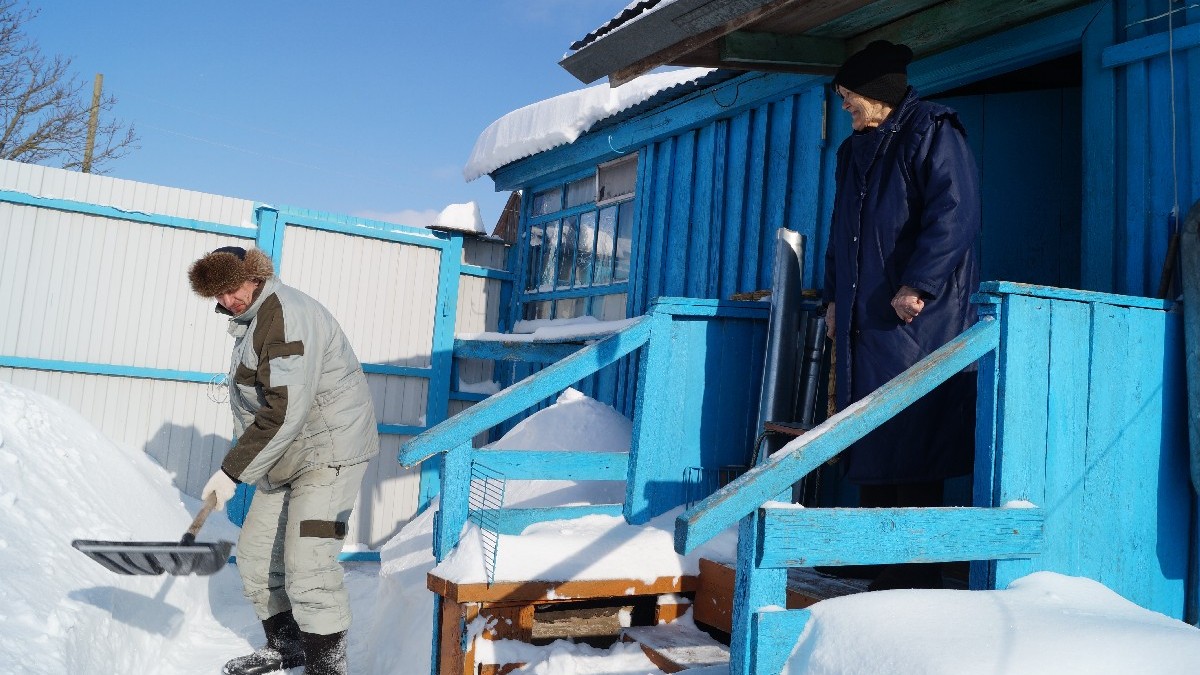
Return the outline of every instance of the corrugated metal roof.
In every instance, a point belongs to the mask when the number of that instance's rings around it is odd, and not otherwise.
[[[675,0],[637,0],[625,8],[622,12],[615,17],[577,41],[570,45],[569,49],[574,51],[582,48],[640,15],[661,4],[668,4]]]

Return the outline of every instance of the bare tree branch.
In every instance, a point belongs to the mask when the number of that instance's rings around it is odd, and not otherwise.
[[[19,0],[0,0],[0,158],[31,163],[55,164],[68,169],[82,168],[87,141],[89,116],[92,108],[91,91],[71,70],[71,59],[61,56],[45,57],[35,42],[26,35],[22,28],[37,15]],[[99,102],[100,123],[97,128],[92,159],[93,172],[102,173],[98,168],[137,149],[137,137],[133,126],[111,117],[117,101],[112,95],[106,95]]]

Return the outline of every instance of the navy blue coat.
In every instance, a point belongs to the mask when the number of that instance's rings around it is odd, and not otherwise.
[[[879,127],[851,134],[837,152],[836,194],[825,268],[824,300],[835,303],[836,394],[840,409],[863,398],[971,326],[976,316],[969,299],[979,284],[975,243],[982,226],[977,168],[956,112],[944,106],[919,100],[911,87],[906,98]],[[854,445],[843,456],[847,479],[860,484],[894,484],[937,480],[970,472],[974,452],[975,372],[960,373]],[[901,321],[889,302],[903,284],[921,291],[926,305],[909,325]]]

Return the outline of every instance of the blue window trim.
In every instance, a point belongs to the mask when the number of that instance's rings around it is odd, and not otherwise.
[[[521,302],[537,302],[549,300],[572,299],[583,297],[615,295],[628,292],[629,283],[624,281],[610,284],[590,286],[577,288],[543,292],[529,292],[521,295]]]

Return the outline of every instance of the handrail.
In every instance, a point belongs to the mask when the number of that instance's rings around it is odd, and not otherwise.
[[[793,484],[853,443],[881,425],[953,375],[999,346],[1000,324],[992,316],[985,316],[979,322],[866,397],[854,403],[805,434],[796,438],[766,460],[678,517],[675,530],[675,550],[681,554],[686,554],[779,495]]]
[[[409,467],[469,442],[477,435],[503,422],[578,381],[617,361],[646,343],[650,336],[652,322],[644,315],[622,330],[583,348],[500,392],[471,407],[471,414],[455,416],[441,422],[411,439],[402,446],[398,456],[399,462],[404,466]]]

